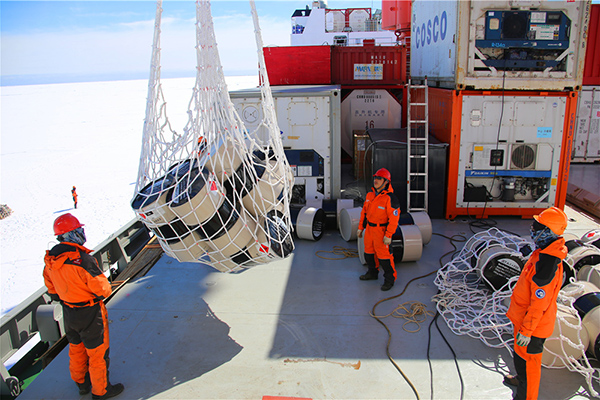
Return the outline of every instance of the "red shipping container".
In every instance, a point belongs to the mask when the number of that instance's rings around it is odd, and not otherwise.
[[[407,51],[406,46],[334,46],[332,49],[332,82],[336,84],[349,85],[375,85],[406,84],[406,73]]]
[[[600,4],[592,4],[588,28],[588,37],[583,76],[583,85],[600,86],[600,52],[598,51],[600,48]]]
[[[282,47],[265,47],[264,52],[265,62],[270,84],[275,86],[280,85],[327,85],[332,83],[331,76],[331,46],[284,46]]]

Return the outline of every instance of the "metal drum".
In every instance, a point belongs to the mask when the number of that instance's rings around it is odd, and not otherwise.
[[[197,261],[204,254],[212,250],[205,240],[204,242],[196,231],[191,231],[179,240],[167,242],[173,256],[180,262],[192,262]]]
[[[593,354],[596,359],[600,359],[600,291],[583,295],[576,300],[573,305],[579,314],[583,325],[587,331],[589,339],[588,344],[588,349]]]
[[[245,210],[241,209],[235,209],[229,201],[225,201],[213,216],[207,221],[203,223],[197,231],[201,238],[207,240],[211,248],[221,253],[222,257],[227,258],[237,253],[246,247],[253,240],[253,233],[257,225],[252,218],[248,217]]]
[[[222,183],[228,180],[232,176],[233,172],[237,170],[242,163],[242,151],[245,152],[245,146],[242,144],[228,137],[220,143],[206,147],[200,157],[208,157],[205,166],[209,171],[213,172]]]
[[[477,271],[482,277],[485,283],[493,290],[498,290],[505,286],[512,277],[520,275],[521,271],[525,265],[526,261],[520,253],[515,253],[503,246],[498,245],[494,245],[490,247],[487,247],[481,252],[477,261]]]
[[[391,247],[394,255],[394,263],[416,261],[421,258],[423,246],[422,237],[420,229],[415,225],[399,225],[395,233],[392,237]]]
[[[345,241],[351,241],[357,239],[357,233],[359,226],[362,209],[360,206],[356,208],[348,208],[340,210],[339,227],[340,233],[342,237]]]
[[[305,206],[296,214],[295,223],[296,233],[299,239],[317,241],[321,239],[324,233],[325,223],[325,214],[323,210],[319,208]],[[292,212],[292,221],[294,221],[294,212]]]
[[[131,203],[132,208],[136,213],[149,228],[155,228],[169,223],[177,218],[177,215],[172,212],[168,205],[171,195],[172,189],[175,183],[175,176],[168,174],[147,184],[134,198]]]
[[[225,200],[225,196],[221,188],[221,184],[215,178],[205,167],[201,171],[198,167],[194,167],[182,177],[178,181],[172,193],[171,210],[182,220],[189,226],[197,226],[205,222],[212,217],[215,213],[222,205]]]
[[[418,226],[419,230],[421,231],[423,244],[424,246],[430,242],[432,235],[432,225],[431,220],[427,212],[422,212],[406,213],[402,213],[400,218],[399,225],[414,225]]]
[[[546,339],[542,356],[542,364],[547,367],[564,367],[569,364],[564,360],[571,356],[577,360],[583,356],[589,345],[589,338],[587,330],[581,325],[579,318],[571,308],[559,305],[552,335]],[[565,337],[571,342],[576,345],[583,344],[583,348],[570,345],[567,341],[561,339],[561,336]]]
[[[253,167],[256,173],[258,180],[252,188],[246,188],[246,192],[242,199],[244,206],[252,215],[259,216],[265,215],[271,210],[282,204],[286,178],[285,164],[282,162],[268,161],[268,167],[266,161],[261,160],[257,157],[253,157]]]
[[[600,264],[595,266],[587,265],[583,266],[577,273],[577,277],[578,281],[585,281],[589,282],[593,284],[600,289]]]

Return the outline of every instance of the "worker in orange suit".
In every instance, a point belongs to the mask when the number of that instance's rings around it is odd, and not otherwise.
[[[64,322],[66,334],[69,343],[70,371],[71,377],[78,386],[80,395],[84,395],[92,391],[92,399],[108,399],[121,393],[125,389],[122,384],[111,385],[109,381],[109,331],[106,307],[103,300],[111,294],[112,290],[110,284],[100,268],[95,258],[88,254],[92,251],[83,246],[86,240],[83,226],[76,217],[68,213],[58,217],[54,223],[54,232],[60,243],[47,251],[44,259],[45,265],[43,276],[49,295],[53,300],[60,301],[63,307]]]
[[[545,340],[553,333],[557,310],[557,297],[563,282],[563,268],[562,261],[568,253],[564,240],[561,236],[567,227],[567,217],[563,211],[556,207],[550,207],[535,217],[530,229],[531,236],[537,249],[531,254],[521,273],[512,293],[510,305],[507,315],[514,327],[514,363],[516,375],[505,375],[504,382],[517,388],[514,398],[518,400],[525,399],[530,400],[537,399],[540,383],[542,354]]]
[[[360,276],[360,280],[377,280],[379,271],[375,257],[383,270],[384,280],[381,291],[389,291],[393,286],[397,277],[391,245],[393,235],[397,230],[400,214],[399,202],[394,194],[391,184],[391,173],[386,169],[381,167],[373,176],[373,190],[367,194],[362,210],[357,234],[360,239],[364,235],[364,254],[368,269],[367,273]]]
[[[72,196],[74,204],[74,208],[77,209],[77,197],[76,188],[74,185],[71,191],[72,192]]]

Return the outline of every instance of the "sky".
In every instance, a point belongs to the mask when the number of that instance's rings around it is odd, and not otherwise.
[[[31,84],[99,80],[132,79],[147,79],[149,75],[156,2],[152,1],[2,1],[0,2],[1,68],[1,85]],[[249,1],[213,0],[211,4],[216,36],[225,76],[256,74],[257,57]],[[165,78],[195,76],[195,1],[167,1],[163,2],[161,45],[162,73]],[[300,1],[292,0],[267,1],[257,0],[256,5],[265,46],[284,46],[290,44],[291,16],[294,10],[312,4],[311,0]],[[329,8],[368,7],[376,9],[381,8],[381,1],[365,0],[328,1]]]

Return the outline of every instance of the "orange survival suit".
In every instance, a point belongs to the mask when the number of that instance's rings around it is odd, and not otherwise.
[[[111,286],[99,267],[95,258],[88,254],[92,251],[76,243],[62,242],[46,252],[44,259],[45,265],[43,273],[45,284],[51,297],[55,300],[60,299],[63,307],[66,335],[69,342],[70,369],[71,377],[80,387],[91,380],[92,394],[96,396],[102,396],[106,393],[109,382],[108,377],[109,353],[109,336],[107,312],[103,299],[109,296],[112,291]]]
[[[515,345],[515,368],[520,381],[515,399],[537,399],[538,395],[541,370],[542,353],[545,340],[553,333],[557,310],[557,297],[563,281],[563,268],[562,261],[567,255],[564,238],[560,237],[543,249],[537,249],[533,252],[525,265],[512,294],[510,305],[507,316],[514,325],[515,344],[517,341],[517,333],[532,338],[527,346]]]
[[[369,269],[368,273],[376,277],[378,273],[378,268],[375,259],[376,256],[384,272],[384,282],[393,285],[397,276],[391,247],[383,243],[384,236],[391,239],[397,229],[400,216],[399,201],[393,193],[393,189],[389,181],[378,194],[374,187],[367,195],[361,212],[361,216],[359,224],[359,229],[364,231],[364,255]]]

